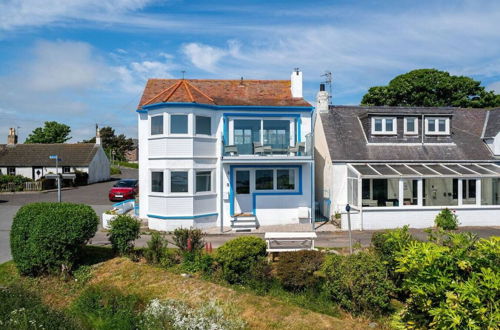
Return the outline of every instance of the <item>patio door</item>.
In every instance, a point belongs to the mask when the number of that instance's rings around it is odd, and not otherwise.
[[[234,184],[235,188],[235,214],[253,214],[252,199],[250,180],[250,170],[235,170],[235,180]]]

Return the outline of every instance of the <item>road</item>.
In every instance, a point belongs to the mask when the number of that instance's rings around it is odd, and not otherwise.
[[[57,201],[57,192],[52,191],[50,192],[26,193],[4,194],[0,194],[0,264],[11,259],[10,248],[10,231],[13,217],[21,206],[33,202]],[[62,201],[89,204],[99,216],[106,210],[110,209],[111,202],[108,199],[108,191],[119,178],[138,178],[138,170],[132,169],[122,168],[122,175],[113,176],[113,181],[98,183],[62,191]]]

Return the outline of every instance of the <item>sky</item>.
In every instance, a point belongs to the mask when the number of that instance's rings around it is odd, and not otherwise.
[[[181,78],[184,70],[186,78],[229,79],[289,79],[292,70],[297,67],[304,73],[304,98],[313,103],[325,71],[333,74],[333,104],[359,104],[369,87],[386,84],[397,75],[419,68],[434,68],[480,80],[487,89],[500,93],[500,1],[425,0],[291,1],[268,1],[98,0],[0,0],[0,143],[5,143],[9,127],[17,127],[21,143],[33,129],[53,120],[69,125],[72,130],[70,143],[93,137],[96,124],[112,126],[117,132],[132,137],[137,137],[137,116],[135,110],[147,78]]]

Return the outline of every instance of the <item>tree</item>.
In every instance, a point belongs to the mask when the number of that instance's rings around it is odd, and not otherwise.
[[[433,69],[418,69],[398,76],[391,80],[387,86],[376,86],[369,89],[368,93],[364,95],[361,103],[362,105],[389,106],[422,106],[433,107],[442,106],[465,107],[491,107],[500,106],[500,96],[491,91],[486,91],[484,87],[480,86],[480,82],[464,76],[454,76],[446,72]]]
[[[110,156],[113,150],[115,153],[114,158],[120,160],[125,160],[125,153],[133,149],[134,142],[131,138],[127,138],[124,134],[116,135],[115,130],[111,127],[107,126],[99,129],[101,140],[102,145],[106,153]],[[83,141],[85,143],[95,143],[96,139],[95,137],[91,138],[91,139]]]
[[[56,143],[63,143],[72,138],[69,135],[71,131],[70,127],[64,124],[59,123],[55,121],[51,121],[49,122],[45,122],[43,128],[41,127],[36,128],[28,137],[25,142],[26,144],[43,143],[53,144]]]

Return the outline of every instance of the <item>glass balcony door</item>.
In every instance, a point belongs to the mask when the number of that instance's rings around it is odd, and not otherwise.
[[[254,143],[261,146],[266,146],[271,154],[286,154],[290,146],[295,144],[294,121],[289,119],[233,119],[233,143],[237,148],[239,154],[253,154],[257,153],[254,147]]]
[[[261,142],[261,120],[234,120],[234,145],[236,145],[239,154],[253,154],[253,142]]]

